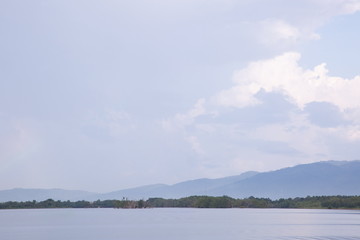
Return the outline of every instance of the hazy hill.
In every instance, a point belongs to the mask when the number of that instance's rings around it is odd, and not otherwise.
[[[54,189],[29,189],[15,188],[17,189],[4,190],[0,191],[0,202],[13,201],[33,201],[31,200],[42,201],[51,198],[57,200],[63,200],[61,201],[70,200],[74,201],[86,199],[90,196],[95,194],[94,193],[83,191],[72,190]]]
[[[279,198],[298,197],[328,195],[360,195],[360,161],[329,161],[325,162],[320,162],[309,164],[298,165],[294,167],[286,168],[275,171],[260,173],[253,177],[224,186],[218,188],[211,192],[210,195],[227,195],[240,198],[252,196],[259,197]]]
[[[111,192],[109,193],[92,196],[93,199],[98,199],[102,200],[109,199],[121,199],[124,197],[131,199],[146,199],[150,197],[177,198],[194,195],[207,195],[213,190],[245,179],[253,176],[257,174],[257,172],[246,172],[242,174],[235,176],[228,177],[215,179],[206,179],[206,178],[187,181],[178,183],[173,185],[157,184],[122,190]]]
[[[121,199],[125,198],[132,199],[146,199],[151,197],[174,198],[178,198],[196,195],[220,196],[227,195],[236,198],[242,198],[251,196],[258,197],[262,197],[275,199],[280,198],[331,195],[360,195],[360,161],[328,161],[299,165],[274,171],[260,173],[254,172],[248,172],[235,176],[216,179],[199,179],[182,182],[172,185],[158,184],[143,186],[111,192],[103,194],[92,193],[83,191],[72,191],[57,189],[16,189],[0,191],[0,202],[10,201],[45,200],[49,198],[56,200],[92,200]]]
[[[327,161],[308,164],[299,165],[274,171],[260,173],[254,172],[248,172],[237,176],[215,179],[200,179],[182,182],[174,185],[154,185],[117,191],[110,194],[98,195],[98,199],[118,199],[124,197],[132,199],[145,199],[151,197],[176,198],[184,197],[194,195],[200,195],[219,196],[226,195],[237,198],[249,197],[250,196],[270,198],[275,199],[280,198],[299,197],[329,195],[360,195],[360,161]]]

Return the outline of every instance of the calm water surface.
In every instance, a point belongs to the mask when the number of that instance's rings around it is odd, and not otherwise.
[[[173,208],[169,209],[49,209],[27,210],[0,210],[0,240],[7,240],[116,240],[120,239],[129,240],[151,239],[162,240],[187,240],[191,239],[202,240],[218,239],[223,240],[248,240],[257,240],[276,239],[287,240],[292,239],[341,240],[345,239],[352,240],[360,240],[360,211],[352,210],[315,210],[281,209],[182,209]]]

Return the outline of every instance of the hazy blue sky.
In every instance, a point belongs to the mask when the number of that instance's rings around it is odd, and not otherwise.
[[[175,183],[183,180],[205,177],[212,178],[238,174],[249,170],[264,171],[322,160],[349,160],[360,159],[360,72],[359,64],[360,42],[360,0],[354,0],[90,0],[0,0],[0,189],[18,187],[79,189],[103,192],[152,183]]]

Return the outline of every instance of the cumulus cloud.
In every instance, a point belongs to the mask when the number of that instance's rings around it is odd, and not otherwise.
[[[244,129],[246,134],[241,135],[247,139],[254,139],[276,143],[286,143],[290,148],[299,153],[300,158],[307,159],[325,160],[334,157],[335,142],[343,144],[358,144],[360,139],[360,125],[359,121],[360,111],[360,96],[357,92],[360,88],[360,76],[356,76],[350,79],[330,75],[325,63],[320,64],[311,69],[305,69],[298,64],[301,56],[298,52],[288,52],[270,59],[253,62],[243,69],[236,72],[233,77],[234,87],[221,91],[213,98],[218,107],[241,109],[248,107],[253,108],[262,104],[261,93],[275,93],[281,95],[296,108],[289,111],[289,119],[285,122],[273,123],[269,122],[251,129]],[[279,144],[280,150],[283,151],[283,145]],[[331,142],[327,139],[337,139]],[[273,104],[273,108],[278,107]]]
[[[168,128],[180,130],[184,139],[196,153],[211,162],[211,157],[216,156],[222,158],[224,166],[231,166],[239,171],[247,169],[243,163],[247,162],[255,169],[261,170],[263,166],[268,166],[264,159],[276,159],[278,166],[287,166],[293,163],[303,163],[322,160],[335,159],[342,155],[336,152],[336,144],[358,144],[360,140],[360,96],[357,92],[360,87],[360,76],[356,76],[350,79],[330,75],[325,63],[320,64],[310,69],[304,68],[299,63],[301,56],[298,52],[287,52],[281,55],[269,59],[252,62],[242,69],[233,74],[233,87],[220,91],[208,99],[200,99],[188,112],[174,116],[163,122]],[[236,118],[229,122],[223,119],[230,114],[236,114]],[[270,115],[277,111],[284,117],[272,119]],[[216,112],[211,119],[204,122],[203,116]],[[244,122],[256,122],[261,117],[261,124],[244,124]],[[228,155],[217,156],[221,152]],[[275,100],[269,97],[276,96]]]
[[[313,102],[326,102],[331,103],[343,110],[360,107],[360,95],[357,93],[360,88],[360,76],[356,76],[352,79],[348,79],[332,76],[328,74],[328,70],[324,63],[314,67],[313,69],[304,69],[298,64],[301,54],[294,52],[288,52],[271,59],[258,61],[250,63],[246,68],[235,73],[233,79],[235,86],[229,89],[222,91],[215,97],[217,104],[222,106],[243,107],[259,104],[259,100],[256,98],[256,94],[262,90],[266,92],[275,92],[280,93],[286,96],[288,100],[295,104],[302,110],[306,104]]]

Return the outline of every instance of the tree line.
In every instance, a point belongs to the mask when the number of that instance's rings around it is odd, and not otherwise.
[[[19,202],[11,201],[0,203],[0,209],[25,209],[48,208],[292,208],[315,209],[360,209],[360,196],[310,196],[303,198],[292,198],[273,200],[266,198],[260,198],[252,197],[241,199],[237,199],[226,196],[217,197],[207,196],[192,196],[178,199],[150,198],[146,200],[129,200],[125,198],[121,200],[73,201],[57,201],[52,199],[48,199],[44,201],[31,201]]]

